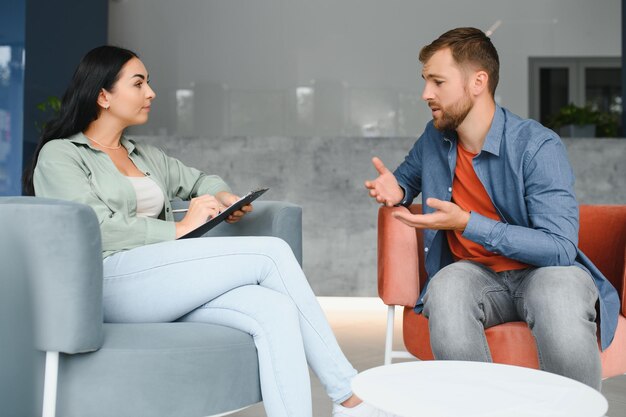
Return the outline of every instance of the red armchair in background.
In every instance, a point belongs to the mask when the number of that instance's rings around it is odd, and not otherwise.
[[[423,235],[421,231],[407,226],[392,217],[391,213],[396,210],[407,210],[403,207],[380,207],[378,221],[378,286],[379,296],[388,307],[387,336],[385,354],[385,364],[389,364],[393,358],[414,356],[422,360],[434,360],[430,345],[429,338],[428,321],[423,315],[414,313],[413,308],[426,278],[423,260]],[[616,334],[610,347],[601,353],[603,379],[626,373],[626,206],[587,205],[580,207],[580,222],[579,247],[594,263],[611,282],[618,292],[621,302],[621,307]],[[525,322],[509,322],[486,329],[486,334],[494,362],[534,368],[539,367],[534,339]],[[403,323],[403,338],[407,352],[392,350],[393,328],[395,306],[404,306]],[[421,213],[421,205],[413,205],[408,209],[413,213]]]

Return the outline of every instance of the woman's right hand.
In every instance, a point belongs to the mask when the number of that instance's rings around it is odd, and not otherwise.
[[[225,207],[212,195],[203,195],[192,199],[191,198],[187,212],[182,220],[176,223],[176,239],[184,235],[195,229],[205,223],[209,219],[214,217],[220,213]]]

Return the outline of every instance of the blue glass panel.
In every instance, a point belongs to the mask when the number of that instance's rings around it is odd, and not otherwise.
[[[0,195],[19,195],[21,191],[20,179],[22,167],[23,110],[24,82],[24,50],[23,45],[0,45]]]
[[[23,125],[24,82],[25,20],[25,0],[11,0],[0,2],[0,195],[21,195],[21,188]]]

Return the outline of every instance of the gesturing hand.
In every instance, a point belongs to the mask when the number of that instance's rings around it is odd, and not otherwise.
[[[404,191],[399,185],[395,177],[391,171],[387,169],[383,163],[378,157],[373,157],[372,162],[379,175],[375,180],[369,181],[365,181],[365,186],[369,191],[370,196],[376,199],[377,202],[389,207],[393,206],[401,202],[404,197]]]
[[[402,211],[396,211],[391,215],[409,226],[422,229],[449,230],[456,230],[463,231],[469,221],[470,213],[463,210],[454,203],[440,200],[433,198],[428,198],[425,203],[430,207],[435,209],[435,212],[427,214],[413,214]]]

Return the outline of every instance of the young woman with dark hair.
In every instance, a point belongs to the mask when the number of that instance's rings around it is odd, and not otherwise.
[[[33,173],[40,151],[45,144],[54,139],[67,138],[86,129],[90,123],[97,120],[100,108],[97,102],[101,90],[112,91],[115,83],[119,77],[120,70],[131,58],[138,58],[135,53],[127,49],[102,46],[92,50],[85,56],[76,70],[71,83],[63,96],[59,116],[46,124],[43,130],[41,141],[36,149],[30,168],[26,171],[23,180],[24,195],[34,195],[33,180]]]
[[[304,275],[288,245],[280,239],[266,237],[175,239],[200,225],[238,199],[220,177],[206,174],[185,165],[154,147],[134,141],[123,134],[126,127],[146,123],[155,93],[149,85],[148,71],[134,52],[111,46],[103,46],[90,51],[81,61],[63,98],[60,117],[48,124],[30,170],[24,177],[25,189],[38,196],[76,201],[90,205],[99,217],[102,235],[104,276],[104,318],[106,322],[165,322],[177,320],[215,323],[250,332],[257,347],[264,405],[269,417],[311,417],[311,396],[307,361],[322,382],[334,405],[333,416],[383,416],[387,415],[363,403],[351,393],[350,381],[357,373],[344,356]],[[192,200],[184,220],[175,223],[169,201],[175,197]],[[228,222],[236,222],[253,208],[246,206],[229,217]]]

